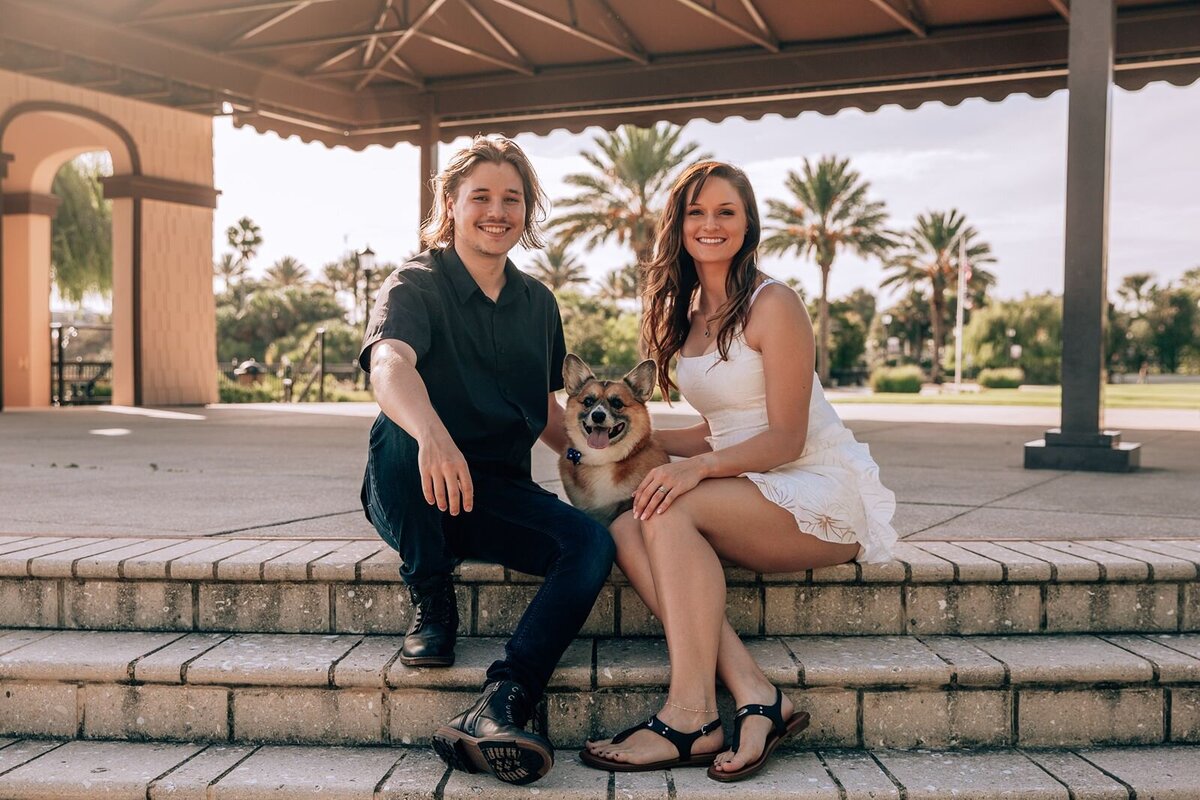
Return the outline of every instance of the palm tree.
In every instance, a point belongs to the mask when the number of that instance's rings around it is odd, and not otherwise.
[[[234,284],[244,279],[246,272],[246,267],[238,261],[233,253],[224,253],[218,260],[214,261],[214,275],[221,279],[223,288],[227,293],[231,290]]]
[[[228,244],[236,251],[238,261],[241,266],[246,266],[251,258],[256,254],[263,241],[260,228],[248,217],[243,217],[233,225],[227,228],[226,233]]]
[[[586,283],[588,279],[585,267],[572,255],[568,253],[566,240],[560,238],[551,243],[542,251],[536,254],[528,272],[555,292],[572,284]]]
[[[360,280],[358,259],[355,254],[349,254],[338,261],[326,263],[322,269],[322,283],[326,286],[336,295],[342,292],[348,292],[351,296],[351,308],[357,309],[359,305],[359,288]]]
[[[767,228],[761,245],[764,253],[782,255],[791,250],[802,256],[809,255],[816,261],[821,273],[821,290],[818,308],[817,341],[817,373],[823,385],[829,383],[829,332],[828,287],[830,270],[840,250],[849,249],[864,257],[873,256],[883,259],[895,243],[893,234],[885,228],[886,214],[884,203],[867,199],[869,183],[862,179],[859,173],[849,167],[849,160],[825,155],[814,164],[805,158],[801,175],[789,170],[785,184],[792,196],[788,202],[768,198],[768,219],[778,224]]]
[[[607,272],[599,284],[598,296],[604,300],[615,301],[638,298],[639,294],[639,269],[637,264],[632,264],[621,268],[616,268]]]
[[[613,238],[618,244],[631,246],[638,261],[643,263],[649,259],[663,196],[682,167],[694,160],[710,158],[706,153],[692,158],[700,145],[693,142],[680,145],[681,127],[665,123],[649,128],[627,125],[592,139],[600,152],[581,151],[581,155],[592,168],[591,172],[569,174],[563,180],[581,191],[573,197],[560,199],[555,202],[568,211],[552,220],[548,226],[558,231],[560,240],[570,242],[582,238],[586,251]]]
[[[1186,288],[1200,289],[1200,265],[1185,271],[1181,277],[1181,285]]]
[[[1134,317],[1145,315],[1150,297],[1156,287],[1152,283],[1154,275],[1150,273],[1135,273],[1124,276],[1116,291],[1117,295],[1126,303]]]
[[[266,282],[270,285],[279,288],[285,288],[305,285],[309,279],[309,270],[296,259],[290,256],[284,256],[273,264],[265,273]]]
[[[882,281],[881,286],[901,284],[928,291],[933,337],[932,379],[937,383],[941,378],[941,349],[947,324],[948,299],[955,296],[958,286],[960,248],[965,249],[965,255],[971,271],[968,288],[977,291],[995,283],[995,275],[978,268],[978,264],[994,262],[989,245],[977,239],[979,233],[966,222],[965,216],[955,209],[945,212],[931,212],[919,214],[913,227],[904,233],[899,252],[886,266],[891,271]]]

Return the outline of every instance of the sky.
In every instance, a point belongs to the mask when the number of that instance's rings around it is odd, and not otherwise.
[[[850,109],[829,117],[811,112],[790,120],[773,115],[757,121],[691,122],[681,138],[747,171],[762,207],[766,198],[786,199],[784,180],[788,170],[800,170],[803,160],[829,154],[846,157],[871,185],[873,198],[886,202],[892,228],[910,227],[918,212],[958,208],[991,246],[996,262],[988,267],[999,279],[993,295],[1012,299],[1029,293],[1062,292],[1067,92],[1061,91],[1043,100],[1015,95],[998,104],[969,99],[955,108],[932,102],[910,112],[892,105],[871,113]],[[214,119],[215,185],[221,192],[214,223],[214,258],[228,251],[224,230],[238,218],[249,215],[260,227],[265,241],[250,270],[257,275],[285,254],[299,259],[316,277],[324,264],[369,244],[379,262],[401,262],[417,248],[419,151],[410,145],[353,151],[234,128],[229,118]],[[1181,88],[1158,82],[1136,92],[1114,91],[1108,281],[1110,295],[1125,274],[1150,271],[1163,284],[1200,264],[1200,84]],[[563,177],[587,169],[579,151],[591,149],[599,128],[579,134],[524,135],[516,139],[531,158],[552,200],[571,194]],[[847,253],[839,256],[831,271],[830,297],[840,297],[861,286],[878,294],[882,266]],[[792,256],[762,259],[762,269],[777,278],[798,277],[810,298],[819,292],[818,270],[812,262]],[[588,252],[573,248],[594,279],[632,259],[629,250],[610,244]],[[440,146],[441,163],[466,140]],[[526,266],[531,254],[514,250],[514,263]]]

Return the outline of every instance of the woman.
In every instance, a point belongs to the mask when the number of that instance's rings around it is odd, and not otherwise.
[[[656,435],[670,454],[683,458],[649,472],[634,494],[634,508],[612,523],[618,564],[647,606],[663,622],[671,661],[671,682],[665,705],[656,716],[608,740],[588,743],[580,757],[591,766],[623,772],[709,764],[708,776],[721,781],[740,780],[758,771],[781,740],[807,726],[808,717],[767,680],[725,617],[726,590],[721,559],[762,573],[792,572],[848,562],[888,560],[896,535],[890,523],[895,507],[894,495],[879,483],[877,465],[836,416],[814,374],[814,335],[808,314],[795,291],[757,271],[757,250],[761,232],[755,197],[746,176],[738,168],[709,160],[690,167],[673,186],[659,227],[654,260],[647,265],[643,335],[665,393],[674,386],[668,368],[676,354],[679,389],[705,420],[688,429],[659,431]],[[717,676],[739,705],[732,744],[726,748],[715,704]]]

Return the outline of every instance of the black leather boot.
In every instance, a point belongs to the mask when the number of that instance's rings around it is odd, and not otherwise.
[[[552,744],[545,737],[523,730],[533,710],[527,692],[521,685],[511,681],[497,681],[487,685],[479,698],[471,707],[438,729],[433,736],[433,746],[438,755],[452,768],[470,773],[485,771],[506,782],[520,785],[534,782],[548,773],[553,765],[554,751]]]
[[[405,666],[424,667],[440,667],[451,666],[454,662],[454,650],[459,619],[453,583],[448,576],[443,581],[420,588],[413,586],[408,587],[413,608],[413,616],[401,650],[400,660]]]

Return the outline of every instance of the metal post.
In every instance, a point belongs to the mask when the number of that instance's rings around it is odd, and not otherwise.
[[[65,404],[64,387],[65,389],[64,370],[65,346],[63,327],[61,323],[51,323],[51,334],[55,349],[55,376],[56,389],[52,385],[52,391],[56,400],[55,405],[61,406]]]
[[[421,129],[420,162],[420,227],[424,224],[432,212],[434,201],[432,181],[438,170],[438,148],[440,125],[439,117],[431,113],[424,116]]]
[[[1120,442],[1120,431],[1101,431],[1110,155],[1110,133],[1115,20],[1115,0],[1089,0],[1072,4],[1069,31],[1069,88],[1064,300],[1063,305],[1062,404],[1061,428],[1048,430],[1044,439],[1026,443],[1025,468],[1070,469],[1123,472],[1138,468],[1140,445]]]
[[[956,393],[961,392],[963,336],[964,316],[964,310],[966,294],[966,284],[967,278],[965,266],[966,262],[966,236],[961,236],[959,244],[959,254],[955,335],[955,371],[954,384]]]
[[[318,347],[318,402],[324,402],[324,393],[325,371],[325,329],[322,327],[317,329]]]
[[[366,336],[366,332],[370,322],[371,314],[371,280],[373,276],[373,270],[364,270],[364,304],[363,335]],[[359,369],[362,379],[362,388],[365,392],[369,385],[369,372]]]

